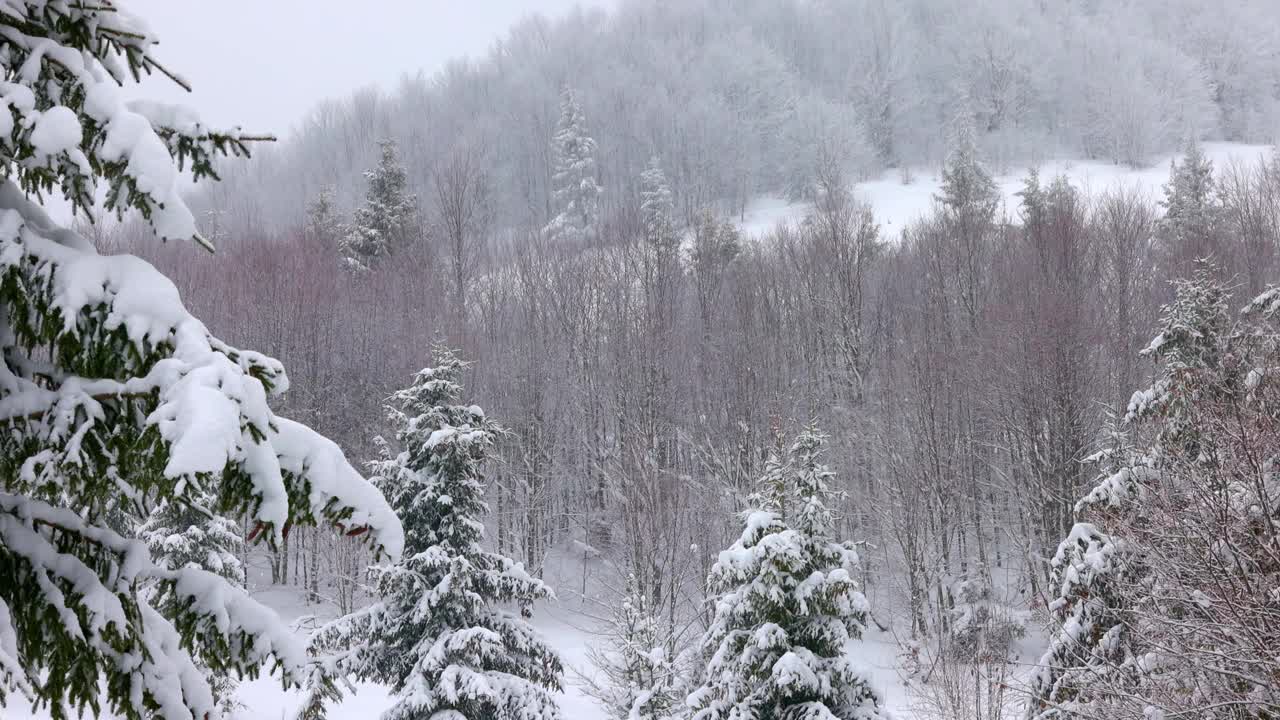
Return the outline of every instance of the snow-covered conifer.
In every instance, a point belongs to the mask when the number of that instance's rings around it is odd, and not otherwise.
[[[316,675],[309,717],[321,716],[316,700],[333,694],[334,674],[348,675],[387,684],[396,692],[396,703],[382,715],[385,720],[448,718],[452,720],[534,720],[558,718],[558,708],[550,693],[560,688],[562,669],[558,656],[526,621],[532,602],[550,596],[550,589],[506,556],[484,549],[484,460],[501,429],[476,405],[458,405],[464,364],[449,349],[435,349],[436,366],[419,371],[411,385],[393,394],[390,410],[401,452],[393,458],[375,463],[376,480],[403,521],[406,543],[402,562],[372,570],[380,599],[370,606],[320,629],[312,642],[329,672]],[[519,613],[505,608],[518,605]]]
[[[1035,236],[1046,221],[1047,207],[1046,192],[1041,183],[1039,173],[1036,168],[1031,168],[1027,175],[1022,181],[1023,185],[1022,189],[1014,194],[1020,199],[1020,211],[1024,232],[1030,236]]]
[[[674,203],[671,189],[658,158],[654,156],[641,176],[641,210],[645,241],[652,247],[661,251],[670,251],[679,243],[674,220]]]
[[[346,231],[338,209],[334,189],[325,186],[307,206],[306,230],[310,240],[325,248],[334,248],[345,237]]]
[[[999,204],[1000,195],[992,176],[981,160],[971,119],[963,118],[957,122],[953,145],[944,165],[942,173],[941,191],[937,199],[952,216],[967,224],[990,222]]]
[[[1166,452],[1179,448],[1190,457],[1209,456],[1199,447],[1203,436],[1190,410],[1194,404],[1205,400],[1205,394],[1216,392],[1225,350],[1224,342],[1230,335],[1231,327],[1227,309],[1228,291],[1216,278],[1220,271],[1211,262],[1197,261],[1191,277],[1174,281],[1175,299],[1164,307],[1160,332],[1141,354],[1161,363],[1162,371],[1149,388],[1134,393],[1129,404],[1127,418],[1130,422],[1142,420],[1159,421],[1159,442]]]
[[[738,256],[742,249],[741,234],[733,223],[727,220],[723,220],[710,210],[702,210],[694,221],[692,245],[689,250],[691,265],[701,294],[704,283],[708,286],[717,286],[727,268]]]
[[[1204,155],[1198,143],[1193,141],[1189,144],[1182,162],[1171,161],[1170,178],[1164,187],[1164,197],[1160,203],[1166,213],[1157,225],[1157,236],[1169,258],[1174,274],[1189,276],[1194,270],[1195,262],[1202,259],[1213,259],[1221,263],[1223,258],[1214,256],[1219,251],[1217,238],[1223,212],[1211,160]]]
[[[103,256],[75,232],[58,227],[30,197],[59,188],[82,211],[102,196],[110,210],[137,209],[161,238],[188,239],[206,245],[179,190],[179,164],[207,177],[217,154],[244,154],[249,136],[207,128],[187,109],[124,98],[119,86],[161,69],[152,53],[156,40],[149,27],[111,1],[7,0],[4,4],[0,130],[7,180],[0,184],[0,454],[0,702],[16,691],[60,720],[75,712],[137,720],[186,720],[221,717],[198,661],[215,674],[254,673],[274,658],[287,685],[302,682],[307,670],[304,648],[273,614],[221,575],[191,566],[168,567],[153,560],[145,544],[110,527],[113,512],[144,518],[158,504],[183,505],[213,496],[218,513],[246,516],[258,529],[253,537],[278,542],[288,526],[324,523],[373,538],[378,551],[397,557],[403,541],[400,524],[381,496],[349,466],[338,447],[309,429],[272,413],[267,399],[289,385],[280,362],[223,343],[186,310],[174,284],[142,259],[125,255]]]
[[[171,571],[187,568],[197,568],[221,577],[236,587],[244,587],[246,576],[240,553],[244,545],[237,522],[211,512],[217,499],[206,493],[187,502],[164,500],[137,529],[137,536],[145,542],[156,564]],[[231,696],[237,681],[231,676],[206,671],[215,697],[224,707],[231,707]]]
[[[734,720],[738,718],[823,718],[845,720],[883,717],[882,700],[858,668],[849,648],[850,641],[861,637],[868,615],[868,604],[853,580],[859,560],[851,545],[833,540],[834,516],[827,506],[833,473],[819,461],[825,437],[813,427],[799,434],[789,451],[781,484],[776,477],[762,484],[762,507],[748,514],[742,537],[720,556],[711,573],[710,584],[717,589],[714,618],[702,642],[708,661],[702,684],[688,699],[695,720]]]
[[[987,663],[1007,661],[1012,643],[1026,634],[1027,611],[1008,603],[999,596],[986,568],[980,567],[953,583],[950,592],[951,605],[947,627],[948,637],[948,651],[951,656],[966,661]]]
[[[1224,288],[1214,280],[1215,269],[1201,261],[1193,278],[1176,282],[1176,298],[1164,308],[1161,331],[1142,353],[1162,363],[1163,369],[1151,387],[1134,393],[1125,416],[1126,428],[1111,428],[1107,446],[1089,459],[1101,469],[1092,489],[1075,505],[1078,521],[1059,547],[1050,565],[1055,596],[1049,605],[1058,630],[1033,677],[1027,717],[1045,720],[1114,712],[1117,694],[1139,695],[1138,686],[1148,679],[1141,670],[1142,638],[1134,623],[1135,608],[1149,591],[1151,579],[1144,566],[1143,554],[1149,551],[1131,529],[1130,522],[1150,511],[1145,502],[1146,488],[1159,480],[1160,455],[1181,448],[1199,457],[1203,439],[1193,420],[1192,406],[1204,399],[1203,380],[1218,368],[1224,338],[1229,334]],[[1130,434],[1136,424],[1155,424],[1155,448],[1144,453],[1135,448]]]
[[[971,329],[977,327],[982,301],[991,283],[980,270],[990,261],[996,234],[995,216],[1001,200],[1001,195],[990,173],[981,161],[971,116],[963,115],[957,122],[952,148],[946,160],[942,174],[941,192],[936,196],[948,252],[959,271],[958,277],[960,302],[968,317]]]
[[[552,180],[553,197],[556,215],[544,229],[544,235],[557,242],[572,245],[585,245],[595,241],[599,232],[600,198],[602,191],[597,181],[595,155],[597,142],[590,136],[583,110],[573,90],[566,88],[561,96],[561,114],[553,140],[554,174]]]
[[[240,558],[243,542],[237,524],[232,520],[213,513],[210,508],[214,506],[215,498],[206,494],[186,502],[163,501],[138,529],[137,534],[147,545],[153,559],[157,564],[171,570],[192,566],[196,566],[222,577],[236,585],[243,586],[245,582],[245,570]]]
[[[1059,628],[1033,679],[1028,718],[1141,717],[1153,708],[1172,716],[1223,718],[1268,716],[1278,704],[1271,679],[1280,669],[1272,651],[1280,635],[1263,617],[1271,614],[1275,595],[1255,582],[1259,569],[1273,562],[1276,535],[1261,517],[1274,512],[1277,487],[1272,473],[1255,470],[1275,462],[1280,427],[1272,409],[1276,390],[1266,379],[1280,356],[1280,344],[1267,293],[1250,305],[1238,327],[1226,313],[1226,292],[1213,265],[1199,261],[1192,278],[1175,282],[1176,298],[1164,308],[1160,332],[1143,353],[1158,362],[1155,382],[1130,400],[1124,434],[1114,433],[1107,449],[1094,457],[1105,466],[1095,486],[1076,506],[1078,521],[1052,562],[1057,596],[1050,606]]]
[[[400,160],[396,143],[390,140],[379,142],[380,156],[378,167],[364,173],[368,185],[364,203],[353,214],[351,226],[339,244],[339,250],[348,267],[357,270],[368,270],[380,259],[401,252],[415,239],[419,216],[416,196],[410,192],[406,171]]]
[[[1128,590],[1141,574],[1140,551],[1133,543],[1108,533],[1093,522],[1077,522],[1052,557],[1050,578],[1054,599],[1048,604],[1057,630],[1030,680],[1026,717],[1036,720],[1059,720],[1097,713],[1104,716],[1110,689],[1133,690],[1141,680],[1133,629],[1127,624]],[[1113,428],[1108,446],[1088,459],[1100,469],[1092,490],[1074,509],[1079,517],[1100,522],[1132,511],[1140,495],[1142,483],[1151,479],[1151,470],[1133,448],[1124,432]]]

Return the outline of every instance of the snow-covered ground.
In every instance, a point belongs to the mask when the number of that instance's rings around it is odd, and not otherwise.
[[[559,699],[564,720],[606,720],[606,716],[593,699],[583,693],[575,682],[582,674],[591,672],[587,649],[595,637],[589,629],[593,621],[576,610],[576,602],[548,603],[535,608],[534,624],[557,650],[566,665],[565,688]],[[301,634],[309,633],[317,621],[323,622],[337,616],[336,608],[328,602],[309,606],[298,588],[287,586],[271,586],[265,558],[251,555],[247,573],[252,586],[259,588],[251,593],[257,601],[275,610],[282,620]],[[230,720],[292,720],[301,698],[301,692],[284,690],[278,677],[266,676],[241,683],[236,696],[243,707]],[[328,720],[374,720],[392,704],[390,689],[374,684],[358,684],[358,693],[346,695],[341,703],[331,706]],[[0,720],[50,720],[47,712],[34,713],[22,698],[10,695],[7,707],[0,707]],[[105,712],[100,720],[119,720],[113,715]]]
[[[559,652],[566,665],[566,687],[558,700],[565,720],[606,720],[606,715],[593,700],[582,692],[574,682],[578,676],[575,672],[590,672],[587,650],[593,636],[582,626],[587,621],[568,609],[553,606],[537,608],[534,624]],[[240,684],[237,695],[244,708],[232,716],[232,720],[291,720],[301,699],[300,692],[283,690],[278,677],[263,676]],[[374,720],[393,703],[388,688],[372,684],[359,684],[357,694],[347,694],[341,703],[330,707],[329,720]],[[316,612],[316,608],[306,606],[292,589],[273,588],[255,594],[256,599],[276,609],[284,621],[291,623],[298,618]],[[11,697],[9,707],[0,708],[0,720],[49,720],[46,712],[35,714],[21,698]],[[105,714],[102,720],[116,720],[115,715]]]
[[[292,717],[300,698],[296,691],[283,691],[278,680],[271,678],[260,678],[240,685],[239,697],[245,708],[234,720],[287,720]],[[588,663],[586,655],[590,634],[578,626],[573,615],[554,607],[539,607],[535,614],[535,624],[560,653],[567,666],[582,668]],[[329,720],[373,720],[393,704],[387,687],[361,683],[356,694],[345,696],[343,702],[330,708]],[[565,691],[559,699],[563,717],[567,720],[605,720],[605,716],[593,701],[571,683],[573,674],[569,671]],[[307,614],[315,611],[300,604],[292,593],[277,591],[276,597],[259,598],[277,608],[285,618]]]
[[[886,239],[897,240],[903,228],[930,212],[940,187],[940,176],[937,169],[917,169],[912,172],[912,182],[903,184],[901,170],[890,170],[877,179],[855,184],[855,195],[870,205]],[[1136,188],[1154,198],[1161,198],[1162,186],[1168,179],[1170,162],[1175,156],[1167,154],[1143,169],[1095,161],[1054,160],[1037,167],[1043,183],[1064,173],[1073,185],[1089,193],[1097,193],[1116,188]],[[763,197],[750,204],[738,225],[744,233],[753,236],[763,235],[781,222],[795,222],[802,218],[810,207],[804,203],[793,204],[776,197]],[[1234,163],[1253,163],[1270,155],[1272,146],[1211,142],[1201,146],[1218,170]],[[997,176],[996,181],[1005,199],[1005,209],[1011,217],[1016,215],[1018,204],[1015,194],[1020,190],[1028,169]]]
[[[600,639],[591,631],[594,621],[571,590],[560,601],[540,605],[535,609],[534,624],[559,652],[565,665],[565,688],[559,699],[564,720],[608,720],[604,711],[578,687],[582,677],[594,675],[588,649]],[[918,691],[902,673],[903,641],[892,630],[884,631],[872,626],[861,641],[854,642],[852,649],[864,671],[894,717],[904,720],[920,717]],[[236,694],[242,707],[231,720],[292,720],[301,699],[300,692],[284,690],[276,677],[267,676],[241,683]],[[315,625],[305,620],[309,615],[325,620],[337,614],[331,605],[307,605],[296,587],[267,586],[253,593],[256,599],[277,611],[283,621],[304,634]],[[356,694],[347,694],[341,702],[330,707],[329,720],[374,720],[393,703],[388,687],[359,683]],[[1014,667],[1026,669],[1040,657],[1045,643],[1042,633],[1034,631],[1015,647]],[[50,720],[47,712],[35,713],[19,698],[9,697],[9,707],[0,709],[0,720]],[[885,596],[873,601],[876,618],[897,628],[906,624]],[[265,585],[263,568],[251,561],[250,576]],[[118,720],[114,715],[105,714],[102,720]]]

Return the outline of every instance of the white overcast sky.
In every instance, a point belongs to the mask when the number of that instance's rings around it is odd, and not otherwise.
[[[353,90],[373,83],[390,90],[403,73],[424,69],[431,73],[452,57],[481,55],[515,22],[529,14],[561,15],[576,6],[611,6],[609,0],[293,0],[124,0],[122,5],[145,19],[160,38],[157,57],[168,67],[182,74],[195,88],[189,95],[167,82],[150,81],[141,95],[155,99],[186,104],[198,110],[206,123],[222,126],[239,124],[247,130],[284,135],[319,99],[344,97]]]

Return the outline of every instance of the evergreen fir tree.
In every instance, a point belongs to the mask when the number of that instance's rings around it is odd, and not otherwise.
[[[648,608],[648,600],[636,588],[633,578],[629,578],[626,596],[613,612],[608,652],[591,651],[592,664],[605,678],[605,683],[591,682],[587,688],[606,708],[610,715],[618,720],[671,720],[679,716],[683,698],[675,661],[675,640],[670,633],[663,633]]]
[[[785,471],[762,483],[761,508],[748,514],[742,537],[720,556],[711,573],[710,583],[719,590],[713,620],[702,642],[708,661],[703,683],[689,698],[694,720],[736,720],[740,718],[783,720],[815,718],[845,720],[883,717],[882,701],[855,665],[846,645],[862,635],[868,615],[867,602],[856,586],[857,554],[849,544],[833,541],[834,516],[827,506],[833,474],[820,460],[825,437],[812,426],[799,435],[789,450]]]
[[[307,220],[306,229],[310,240],[325,248],[336,248],[346,233],[336,202],[335,190],[330,186],[322,189],[307,206]]]
[[[1150,572],[1146,558],[1153,550],[1135,530],[1145,527],[1153,510],[1146,493],[1158,483],[1169,483],[1171,468],[1193,468],[1205,478],[1212,477],[1213,438],[1204,433],[1198,407],[1230,395],[1233,374],[1223,369],[1231,335],[1225,287],[1216,280],[1217,268],[1201,260],[1191,278],[1175,282],[1175,300],[1165,306],[1160,332],[1142,354],[1158,361],[1162,367],[1151,387],[1134,393],[1124,420],[1126,428],[1111,428],[1106,447],[1088,460],[1102,467],[1094,486],[1074,507],[1079,520],[1052,559],[1052,579],[1057,595],[1049,606],[1058,629],[1033,678],[1027,717],[1038,720],[1055,720],[1067,717],[1122,716],[1160,681],[1156,664],[1145,660],[1152,648],[1142,632],[1143,623],[1170,610],[1172,595],[1154,591],[1161,580]],[[1154,432],[1148,447],[1138,451],[1131,436],[1139,428]]]
[[[1200,260],[1195,263],[1191,278],[1174,281],[1175,299],[1164,307],[1160,332],[1141,354],[1161,363],[1163,370],[1150,388],[1133,393],[1126,418],[1130,422],[1159,420],[1160,426],[1159,443],[1166,453],[1176,449],[1186,456],[1209,458],[1208,448],[1201,447],[1202,437],[1190,411],[1195,404],[1206,400],[1205,395],[1230,391],[1213,379],[1220,376],[1225,351],[1224,342],[1230,335],[1230,321],[1227,308],[1228,290],[1216,279],[1221,271],[1211,262]]]
[[[1223,212],[1211,160],[1204,155],[1198,143],[1191,141],[1181,164],[1171,160],[1169,181],[1164,185],[1164,197],[1160,203],[1166,213],[1157,226],[1157,236],[1168,256],[1171,270],[1177,275],[1188,276],[1194,271],[1196,261],[1203,259],[1223,260],[1215,255],[1219,252],[1217,230],[1222,220]]]
[[[971,330],[977,329],[983,296],[989,281],[983,270],[990,261],[993,250],[996,225],[995,216],[1001,201],[1001,196],[991,175],[980,159],[971,117],[961,117],[955,133],[954,143],[943,168],[941,193],[935,197],[940,206],[948,259],[953,266],[960,302],[968,317]],[[1034,203],[1039,197],[1028,197],[1025,193],[1038,187],[1038,179],[1033,177],[1034,186],[1026,186],[1023,201]]]
[[[1047,217],[1047,208],[1046,193],[1040,181],[1038,169],[1032,168],[1023,180],[1023,188],[1015,194],[1020,200],[1020,210],[1024,233],[1029,237],[1039,237]]]
[[[347,266],[354,270],[369,270],[378,260],[405,250],[416,238],[418,223],[417,199],[409,190],[406,172],[399,158],[396,142],[389,140],[379,142],[380,158],[378,166],[365,174],[368,185],[364,204],[354,212],[351,226],[339,244],[339,251]]]
[[[1140,654],[1127,617],[1129,589],[1142,577],[1140,549],[1124,539],[1111,535],[1092,522],[1077,522],[1051,560],[1051,586],[1057,592],[1049,607],[1057,630],[1031,678],[1026,717],[1035,720],[1063,720],[1076,717],[1105,716],[1112,689],[1134,690],[1142,680],[1137,658]],[[1112,429],[1110,445],[1087,460],[1101,469],[1091,492],[1075,506],[1076,516],[1101,521],[1132,511],[1141,494],[1141,484],[1150,480],[1152,471],[1121,430]]]
[[[738,256],[742,249],[741,234],[732,222],[720,219],[711,210],[703,210],[696,218],[693,229],[693,242],[690,251],[690,261],[700,287],[704,281],[710,283],[718,283],[727,268]]]
[[[557,214],[544,229],[544,235],[557,242],[575,246],[589,245],[596,240],[599,232],[600,198],[602,191],[597,181],[595,156],[596,143],[589,133],[582,108],[572,90],[566,87],[561,96],[561,115],[553,141],[554,172],[552,181],[554,206]]]
[[[963,574],[949,589],[950,608],[947,626],[948,642],[946,650],[949,655],[964,662],[1005,664],[1008,660],[1012,643],[1026,634],[1027,612],[1001,600],[991,582],[989,569],[977,563],[969,572]]]
[[[990,222],[999,206],[1000,194],[993,178],[981,161],[972,122],[962,118],[957,125],[953,146],[945,162],[942,173],[941,192],[937,199],[954,219],[968,227]]]
[[[151,53],[157,40],[145,24],[110,1],[16,0],[4,4],[4,111],[0,115],[6,181],[0,182],[0,451],[0,705],[15,691],[55,718],[111,713],[127,720],[186,720],[221,717],[198,661],[213,674],[256,674],[263,663],[274,659],[286,684],[297,684],[307,676],[306,652],[275,615],[222,576],[194,566],[168,567],[153,560],[144,544],[119,532],[121,517],[146,517],[157,505],[183,506],[212,497],[218,514],[247,517],[257,528],[254,537],[276,544],[289,526],[325,523],[374,538],[375,551],[397,557],[404,538],[399,523],[380,495],[352,469],[333,443],[270,410],[269,396],[289,386],[279,362],[223,343],[185,309],[174,284],[139,257],[99,255],[83,237],[55,225],[32,199],[59,188],[81,212],[102,196],[109,211],[138,210],[160,238],[190,240],[208,247],[179,191],[179,163],[201,178],[212,175],[215,156],[245,154],[251,135],[205,127],[190,112],[154,103],[124,101],[119,86],[161,69]]]
[[[671,252],[679,244],[674,221],[674,204],[672,192],[658,158],[654,156],[641,176],[641,210],[645,241],[651,247],[661,252]]]
[[[558,718],[558,708],[550,693],[560,688],[562,670],[559,658],[526,621],[532,602],[550,596],[549,588],[507,557],[484,549],[483,461],[501,429],[476,406],[457,405],[464,365],[450,350],[435,349],[436,366],[418,372],[412,385],[395,393],[390,413],[402,451],[394,458],[375,463],[377,480],[402,520],[406,538],[403,562],[373,570],[380,600],[365,609],[322,628],[313,640],[316,651],[336,653],[325,660],[331,670],[317,676],[306,717],[321,717],[320,701],[333,695],[333,675],[346,674],[391,685],[397,696],[395,705],[383,714],[383,719],[450,718],[454,720],[530,720]],[[518,604],[521,615],[494,606]]]
[[[137,537],[146,543],[153,559],[160,566],[171,571],[187,568],[197,568],[221,577],[236,587],[245,587],[245,570],[239,554],[244,547],[237,522],[211,512],[217,499],[206,493],[187,502],[164,500],[137,530]],[[232,696],[237,683],[233,677],[209,672],[207,668],[201,668],[206,671],[215,700],[224,708],[233,707]]]

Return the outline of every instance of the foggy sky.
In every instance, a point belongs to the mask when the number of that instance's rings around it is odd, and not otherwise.
[[[150,79],[139,94],[157,100],[182,103],[198,110],[207,123],[220,126],[242,125],[246,130],[284,135],[319,99],[344,97],[357,88],[371,84],[392,89],[403,73],[424,69],[431,73],[452,57],[482,55],[514,22],[529,14],[560,15],[576,6],[608,6],[612,0],[372,0],[360,3],[337,0],[126,0],[124,6],[145,19],[162,40],[156,55],[167,67],[180,73],[195,87],[189,95],[166,80]]]

